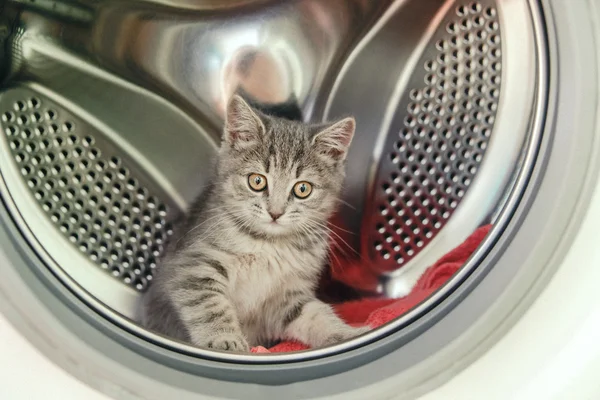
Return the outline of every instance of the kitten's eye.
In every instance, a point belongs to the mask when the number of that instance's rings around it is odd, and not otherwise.
[[[303,182],[299,182],[294,185],[293,192],[296,197],[300,199],[304,199],[308,197],[311,193],[312,191],[312,186],[309,182],[301,181]]]
[[[248,183],[251,189],[258,192],[263,191],[267,186],[267,180],[265,176],[260,174],[251,174],[248,178]]]

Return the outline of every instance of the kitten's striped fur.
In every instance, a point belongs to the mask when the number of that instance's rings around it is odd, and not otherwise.
[[[315,126],[267,116],[252,108],[239,96],[234,96],[228,107],[223,139],[211,185],[206,189],[159,266],[154,283],[144,298],[143,323],[148,328],[202,347],[233,351],[247,351],[249,346],[262,345],[284,339],[298,340],[314,347],[327,346],[356,336],[369,329],[349,327],[335,315],[330,306],[316,299],[315,292],[319,276],[326,261],[330,231],[326,223],[334,211],[343,180],[346,153],[354,132],[354,119],[348,118],[333,124]],[[291,189],[298,180],[312,183],[313,191],[308,198],[301,200],[292,195]],[[254,173],[265,175],[269,189],[256,193],[248,186],[248,176]],[[269,213],[282,215],[274,222]]]

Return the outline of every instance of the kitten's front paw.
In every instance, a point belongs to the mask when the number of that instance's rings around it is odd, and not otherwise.
[[[205,346],[201,346],[211,349],[224,351],[241,352],[249,352],[249,346],[245,338],[238,334],[232,333],[223,333],[218,336],[208,340]]]
[[[351,339],[366,333],[372,330],[372,328],[367,326],[365,327],[361,327],[355,328],[353,327],[349,327],[341,332],[337,332],[327,337],[324,342],[323,346],[329,346],[337,344]]]

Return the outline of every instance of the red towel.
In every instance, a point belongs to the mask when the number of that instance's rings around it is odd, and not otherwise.
[[[339,316],[352,325],[368,325],[374,328],[382,325],[400,316],[424,300],[446,282],[467,260],[490,230],[491,225],[486,225],[478,229],[460,245],[441,258],[423,274],[411,292],[405,297],[398,299],[367,298],[333,305]],[[258,353],[285,352],[304,350],[310,348],[302,343],[294,342],[282,342],[268,349],[261,346],[253,348],[251,352]],[[351,269],[351,273],[355,276],[361,276],[357,269]]]

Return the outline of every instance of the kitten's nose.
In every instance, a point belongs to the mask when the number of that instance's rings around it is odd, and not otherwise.
[[[274,222],[284,214],[281,212],[277,212],[269,211],[269,214],[272,218]]]

